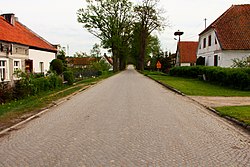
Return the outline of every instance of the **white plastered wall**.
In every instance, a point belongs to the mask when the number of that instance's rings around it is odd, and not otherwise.
[[[41,67],[40,62],[43,62],[44,66],[44,70],[43,72],[47,73],[47,72],[50,68],[50,62],[54,59],[56,58],[56,54],[52,52],[37,50],[33,49],[29,49],[29,59],[33,60],[33,72],[37,73],[41,73]]]

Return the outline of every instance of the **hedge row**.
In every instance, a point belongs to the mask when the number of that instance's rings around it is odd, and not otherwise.
[[[14,100],[21,99],[28,96],[35,95],[40,94],[38,93],[44,92],[49,90],[53,90],[56,88],[62,87],[63,84],[62,79],[62,78],[54,74],[51,74],[50,76],[38,78],[33,78],[33,76],[29,76],[27,75],[21,79],[16,82],[14,87],[10,87],[9,85],[5,85],[1,84],[0,91],[0,102],[1,104],[4,103]]]
[[[176,76],[193,78],[197,78],[201,77],[207,81],[219,84],[221,85],[243,90],[250,90],[250,68],[226,68],[218,67],[198,66],[185,66],[181,67],[175,67],[170,70],[170,75],[172,76]]]

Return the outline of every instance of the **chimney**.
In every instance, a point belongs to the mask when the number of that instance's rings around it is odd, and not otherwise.
[[[2,15],[8,23],[14,26],[15,24],[15,14],[11,13],[7,13],[9,14],[2,14]]]

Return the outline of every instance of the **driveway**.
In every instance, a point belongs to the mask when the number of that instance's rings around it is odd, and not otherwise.
[[[250,141],[249,134],[236,127],[189,99],[178,95],[164,88],[160,85],[138,73],[131,66],[129,69],[114,76],[75,96],[70,100],[51,109],[48,112],[4,136],[0,138],[0,166],[52,166],[111,167],[144,167],[189,166],[204,166],[208,167],[235,166],[250,166]]]

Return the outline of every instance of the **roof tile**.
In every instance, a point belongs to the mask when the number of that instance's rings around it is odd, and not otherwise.
[[[54,47],[48,42],[41,37],[36,34],[29,29],[18,21],[15,21],[15,25],[14,26],[10,24],[5,20],[3,16],[0,16],[0,41],[4,41],[9,42],[20,44],[32,47],[50,51],[55,52],[57,51],[55,47]]]
[[[182,41],[178,43],[178,49],[180,53],[180,62],[183,63],[195,63],[197,58],[196,54],[198,46],[198,42],[188,41]]]
[[[206,29],[200,34],[200,35],[206,32],[212,28],[216,31],[217,35],[218,38],[221,45],[222,49],[227,50],[250,50],[250,4],[247,4],[243,5],[233,5],[217,19]]]

